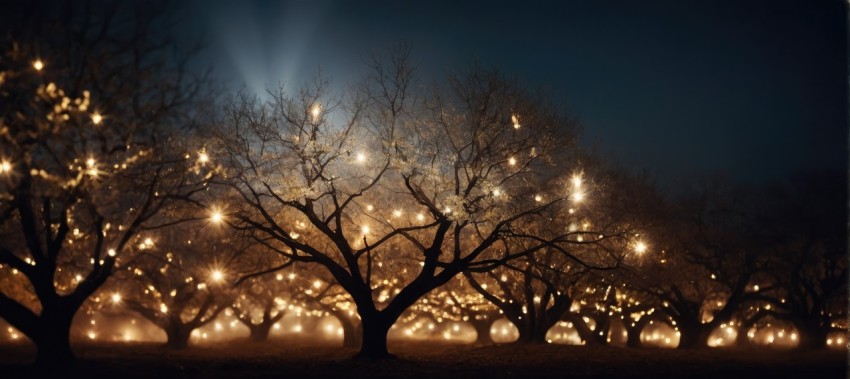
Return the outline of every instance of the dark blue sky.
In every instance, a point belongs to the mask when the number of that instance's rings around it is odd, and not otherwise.
[[[426,76],[438,74],[447,68],[464,68],[475,59],[552,93],[556,103],[563,105],[584,124],[584,142],[633,169],[647,169],[660,184],[676,183],[681,176],[716,170],[743,182],[776,179],[798,169],[847,167],[847,13],[844,1],[587,1],[518,2],[402,1],[275,2],[192,2],[192,26],[206,31],[208,47],[205,57],[218,76],[237,88],[242,83],[255,90],[280,82],[298,86],[320,69],[337,83],[347,84],[363,71],[366,56],[403,40],[411,43],[419,68]]]

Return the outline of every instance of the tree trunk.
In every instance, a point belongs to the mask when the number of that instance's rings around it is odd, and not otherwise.
[[[639,322],[635,323],[635,326],[624,322],[626,330],[626,347],[638,348],[644,345],[640,340],[640,335],[643,330],[644,325]]]
[[[45,306],[37,322],[38,326],[38,333],[32,338],[37,348],[37,353],[36,364],[40,366],[51,367],[68,365],[74,361],[75,357],[71,349],[69,340],[72,321],[75,314],[78,308],[64,303],[57,304],[49,304]]]
[[[548,332],[549,327],[547,322],[546,324],[540,323],[536,323],[532,331],[532,343],[548,343],[548,340],[546,339],[546,335]]]
[[[519,337],[516,342],[518,344],[539,344],[546,343],[546,339],[545,337],[547,330],[543,330],[539,323],[529,320],[524,319],[520,325],[514,324],[519,331]]]
[[[476,331],[477,335],[474,345],[479,346],[490,345],[494,344],[491,334],[492,319],[488,318],[478,320],[471,317],[470,322]]]
[[[392,358],[393,356],[389,354],[387,346],[387,335],[392,323],[386,322],[380,313],[373,313],[375,314],[361,315],[362,321],[362,338],[360,350],[356,357],[376,360]]]
[[[574,313],[570,313],[567,317],[572,323],[582,341],[588,346],[596,346],[605,345],[606,337],[604,334],[601,338],[598,334],[599,330],[599,324],[596,325],[592,331],[586,322],[584,320],[582,314]]]
[[[74,317],[75,310],[59,309],[54,309],[48,313],[47,311],[43,312],[39,320],[39,332],[33,339],[38,350],[36,357],[36,364],[43,366],[66,365],[74,361],[74,354],[71,350],[70,336],[71,332],[71,321]]]
[[[362,329],[356,321],[346,315],[338,315],[338,319],[343,330],[343,347],[348,348],[356,348],[362,344]]]
[[[826,341],[829,332],[824,328],[814,325],[800,325],[804,327],[798,327],[799,341],[798,348],[802,350],[815,350],[827,348]]]
[[[265,319],[262,323],[254,325],[249,325],[250,335],[250,340],[256,342],[264,342],[268,340],[269,335],[272,325],[272,323]]]
[[[711,331],[710,324],[697,324],[689,326],[680,325],[679,329],[680,331],[680,335],[679,344],[677,348],[682,349],[702,349],[708,347],[708,338]]]
[[[623,324],[627,331],[627,339],[626,346],[632,348],[638,348],[643,346],[641,339],[641,334],[642,332],[650,322],[657,319],[646,316],[634,322],[634,326],[631,326],[631,323],[628,322],[628,319],[623,321]]]
[[[189,343],[190,336],[193,329],[183,324],[178,324],[176,325],[172,325],[166,329],[167,341],[166,345],[171,348],[178,349],[184,349],[188,347]]]
[[[642,347],[641,336],[642,329],[636,326],[637,327],[626,327],[627,333],[627,339],[626,346],[632,348],[637,348]]]

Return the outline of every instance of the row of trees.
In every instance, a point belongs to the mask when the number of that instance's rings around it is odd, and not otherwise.
[[[48,8],[44,20],[6,30],[0,62],[0,234],[0,316],[36,343],[39,362],[66,362],[74,358],[68,342],[73,315],[100,290],[165,330],[171,346],[186,346],[191,331],[209,322],[229,306],[255,339],[264,339],[271,325],[285,315],[278,303],[284,299],[335,314],[345,330],[346,344],[359,346],[361,357],[387,358],[387,332],[405,314],[424,311],[459,314],[484,331],[497,310],[518,327],[521,342],[541,342],[554,324],[569,318],[586,343],[607,343],[610,322],[624,319],[632,346],[646,322],[668,322],[681,332],[681,347],[704,346],[717,325],[741,325],[740,330],[772,320],[786,320],[796,326],[806,345],[821,343],[846,308],[845,211],[846,196],[830,175],[814,175],[753,194],[707,185],[679,201],[664,202],[646,179],[610,167],[577,148],[577,125],[547,100],[494,71],[476,67],[430,86],[417,81],[407,47],[374,59],[362,81],[343,92],[319,77],[295,94],[282,86],[261,97],[241,93],[226,99],[206,99],[207,81],[188,70],[188,61],[160,30],[168,24],[152,6],[117,5],[92,11],[69,4],[63,9]],[[21,15],[40,10],[35,2],[24,6]]]

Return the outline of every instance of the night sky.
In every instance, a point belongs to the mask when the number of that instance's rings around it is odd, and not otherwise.
[[[189,29],[203,32],[208,47],[203,59],[228,86],[260,92],[269,84],[285,83],[295,88],[319,70],[339,85],[349,84],[364,72],[367,56],[403,41],[410,43],[423,78],[439,78],[446,69],[462,69],[477,61],[526,82],[529,88],[543,88],[583,124],[583,142],[634,170],[647,170],[659,185],[672,186],[684,177],[705,172],[722,173],[739,182],[760,182],[780,178],[797,170],[818,168],[847,169],[847,109],[846,4],[841,1],[805,1],[629,1],[487,2],[383,1],[293,2],[265,1],[241,2],[192,2]]]

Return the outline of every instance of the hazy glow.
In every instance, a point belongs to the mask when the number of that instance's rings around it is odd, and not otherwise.
[[[583,201],[585,197],[584,193],[580,191],[579,191],[572,193],[572,200],[577,203]]]
[[[220,210],[214,209],[211,212],[210,216],[210,220],[215,223],[219,223],[223,221],[223,216]]]
[[[571,181],[573,185],[576,189],[580,188],[582,184],[582,178],[581,176],[577,174],[572,177]]]
[[[224,274],[221,270],[217,269],[214,269],[211,273],[211,279],[215,282],[220,282],[224,280]]]

